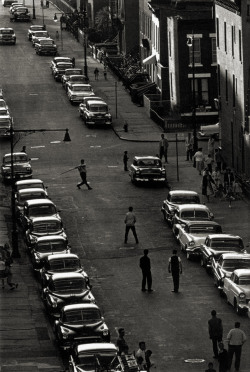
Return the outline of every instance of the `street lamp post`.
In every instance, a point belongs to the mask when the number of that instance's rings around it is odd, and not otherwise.
[[[87,27],[88,29],[87,21],[88,23],[87,17],[86,2],[84,2],[83,19],[83,26],[84,38],[84,73],[87,78],[88,78],[88,74],[87,57]]]
[[[33,0],[33,19],[36,19],[35,8],[35,0]]]
[[[42,0],[41,5],[42,13],[43,23],[43,27],[45,25],[44,18],[44,5],[42,4],[44,4]]]
[[[21,256],[19,251],[17,221],[16,215],[15,198],[15,188],[14,165],[14,134],[17,133],[24,133],[31,134],[37,132],[42,132],[55,131],[53,132],[61,131],[65,131],[65,135],[63,141],[67,142],[71,141],[68,131],[68,129],[34,129],[14,130],[11,122],[10,132],[11,156],[11,188],[12,186],[11,193],[11,201],[12,223],[12,254],[13,258],[20,258]]]

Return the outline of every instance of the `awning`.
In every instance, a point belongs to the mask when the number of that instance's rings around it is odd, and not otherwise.
[[[155,64],[156,62],[156,55],[154,54],[150,56],[143,60],[143,64]]]

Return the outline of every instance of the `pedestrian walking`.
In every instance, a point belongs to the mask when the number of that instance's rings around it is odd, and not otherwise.
[[[195,166],[197,170],[199,173],[200,176],[201,174],[201,173],[204,168],[204,156],[202,150],[202,148],[198,148],[198,152],[197,150],[193,157],[195,161]]]
[[[231,329],[228,334],[227,336],[228,346],[228,367],[229,371],[231,368],[233,357],[235,353],[235,371],[239,371],[242,349],[243,344],[245,343],[247,338],[246,337],[245,333],[240,329],[240,322],[235,322],[235,328]]]
[[[137,364],[140,372],[141,371],[145,371],[145,365],[142,357],[139,356],[137,359]]]
[[[145,357],[146,347],[146,343],[144,341],[140,341],[142,342],[139,342],[139,349],[136,351],[135,356],[138,361],[139,356],[140,357],[143,358],[143,362],[145,363]]]
[[[201,184],[202,192],[202,200],[203,204],[205,204],[204,197],[206,197],[208,203],[211,200],[209,199],[211,195],[214,195],[214,192],[212,184],[214,184],[214,181],[212,177],[210,172],[209,172],[208,168],[205,168],[204,172],[203,172]]]
[[[212,158],[213,159],[214,159],[215,145],[215,140],[213,135],[212,134],[209,138],[208,143],[208,154],[210,154]]]
[[[108,67],[104,66],[103,75],[104,73],[104,79],[107,80],[107,68]]]
[[[6,288],[5,287],[4,283],[4,279],[6,279],[7,283],[10,288],[10,290],[13,290],[17,288],[18,287],[18,283],[14,283],[12,277],[13,279],[13,275],[11,269],[12,258],[10,257],[4,260],[1,256],[0,261],[0,277],[2,280],[2,289]]]
[[[214,159],[217,165],[218,170],[221,172],[222,168],[222,165],[224,161],[221,151],[221,150],[218,149],[220,148],[216,148],[215,151]]]
[[[147,250],[149,249],[144,249],[144,256],[141,257],[139,265],[142,271],[142,285],[141,289],[144,293],[146,290],[146,288],[145,287],[147,282],[148,292],[152,292],[152,287],[151,289],[152,283],[151,264],[150,259],[148,256],[149,251]]]
[[[163,156],[164,156],[166,164],[167,162],[168,164],[168,150],[169,144],[167,138],[165,138],[164,134],[161,134],[161,140],[159,142],[159,154],[161,161]]]
[[[180,257],[177,256],[177,251],[175,248],[173,251],[173,254],[169,259],[168,269],[169,273],[172,273],[174,288],[172,291],[173,292],[178,293],[179,289],[179,277],[181,273],[182,275],[182,263]]]
[[[123,160],[124,167],[124,171],[128,171],[127,164],[129,159],[128,154],[128,152],[126,151],[124,151]]]
[[[56,35],[55,36],[56,40],[59,40],[59,33],[60,32],[56,31]]]
[[[87,174],[86,167],[84,159],[81,159],[81,164],[78,166],[74,168],[79,170],[80,176],[82,180],[83,181],[77,184],[78,189],[82,188],[79,186],[86,185],[88,189],[88,190],[92,190],[92,189],[88,183],[87,180]]]
[[[95,78],[95,80],[98,80],[99,76],[99,72],[98,68],[95,68],[94,72]]]
[[[150,372],[150,368],[155,364],[151,363],[151,362],[150,358],[152,354],[152,351],[150,350],[146,350],[145,354],[146,370],[148,372]]]
[[[118,350],[118,355],[121,355],[128,354],[128,349],[129,349],[127,344],[124,338],[125,334],[125,332],[124,328],[120,328],[119,327],[118,332],[119,335],[116,343]]]
[[[219,368],[219,372],[227,372],[228,368],[228,352],[224,347],[224,346],[223,342],[219,342],[218,346],[219,346],[218,356]]]
[[[136,243],[136,244],[140,244],[139,243],[135,227],[136,219],[136,217],[133,211],[133,207],[131,206],[130,205],[129,210],[126,214],[125,219],[124,221],[126,225],[125,230],[125,238],[124,243],[127,244],[128,234],[130,229],[131,229],[135,239]]]
[[[218,343],[222,341],[223,333],[223,331],[222,320],[216,316],[216,310],[212,310],[211,313],[212,318],[209,320],[208,321],[208,328],[209,336],[212,342],[213,348],[214,358],[218,359]]]
[[[21,150],[21,152],[26,153],[26,146],[23,146]]]
[[[208,369],[205,370],[205,372],[216,372],[216,370],[215,370],[212,362],[209,362],[208,365]]]
[[[188,133],[188,134],[185,138],[186,157],[186,161],[189,161],[189,158],[192,162],[193,152],[193,146],[194,142],[193,138],[192,133]]]

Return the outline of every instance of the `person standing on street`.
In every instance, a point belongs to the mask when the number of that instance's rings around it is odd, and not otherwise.
[[[130,229],[132,230],[134,237],[136,241],[136,244],[139,244],[138,238],[136,232],[135,225],[136,221],[136,217],[133,211],[133,207],[131,206],[130,205],[129,210],[126,214],[125,219],[124,221],[126,225],[125,232],[125,238],[124,243],[127,244],[128,234]]]
[[[193,150],[193,141],[194,143],[192,133],[188,133],[188,134],[185,139],[186,156],[186,161],[189,161],[189,158],[192,162]]]
[[[200,176],[201,174],[201,173],[204,168],[204,156],[202,150],[202,148],[198,148],[198,150],[194,155],[193,157],[195,161],[196,165],[196,169],[198,170]]]
[[[142,287],[141,289],[144,293],[146,290],[145,286],[147,281],[148,292],[152,292],[152,287],[151,289],[152,284],[151,265],[150,258],[149,260],[148,253],[149,253],[148,249],[144,249],[144,257],[143,255],[140,259],[140,263],[139,265],[142,271]]]
[[[99,75],[99,71],[98,68],[95,68],[94,72],[95,78],[95,80],[98,80]]]
[[[208,154],[210,154],[212,158],[213,160],[214,158],[215,142],[214,136],[212,135],[211,135],[208,141]]]
[[[214,355],[213,357],[217,359],[218,359],[218,343],[222,341],[223,333],[223,331],[222,320],[216,316],[216,310],[212,310],[211,313],[212,317],[208,322],[208,328],[209,336],[212,342]]]
[[[103,75],[104,73],[104,79],[107,80],[107,68],[108,67],[104,66]]]
[[[173,254],[169,259],[168,269],[169,273],[172,273],[174,288],[172,291],[173,292],[178,293],[179,289],[179,277],[181,273],[182,275],[182,263],[180,257],[177,256],[177,251],[175,248],[173,251]]]
[[[161,161],[163,156],[164,156],[166,164],[167,162],[168,164],[168,148],[169,144],[167,138],[165,138],[164,134],[161,134],[161,139],[159,143],[159,154]]]
[[[224,346],[223,342],[219,342],[218,346],[219,346],[218,358],[219,366],[219,372],[227,372],[228,368],[228,353]]]
[[[127,344],[124,338],[125,334],[125,332],[124,328],[119,328],[118,331],[119,336],[118,337],[116,344],[118,349],[118,353],[119,355],[126,354],[128,353],[128,349],[129,349]]]
[[[79,187],[85,184],[87,186],[88,190],[92,190],[92,189],[88,183],[87,180],[87,174],[86,167],[84,159],[81,159],[81,164],[78,166],[74,168],[79,170],[80,176],[82,180],[82,182],[77,184],[78,189],[82,188],[81,187]]]
[[[139,348],[136,352],[135,354],[135,358],[138,359],[139,357],[143,358],[143,362],[145,362],[145,355],[146,349],[146,345],[144,341],[140,341],[142,342],[139,342]]]
[[[128,151],[124,151],[123,159],[124,167],[124,171],[128,171],[127,164],[127,163],[129,159],[127,152]]]
[[[240,329],[240,322],[235,322],[235,328],[231,329],[228,334],[227,336],[228,346],[228,369],[230,370],[231,368],[233,357],[235,353],[235,371],[239,371],[240,365],[241,356],[242,348],[243,344],[245,343],[247,338],[246,337],[245,333]]]

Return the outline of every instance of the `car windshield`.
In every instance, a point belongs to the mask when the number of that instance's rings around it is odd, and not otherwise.
[[[23,203],[27,200],[36,199],[41,199],[45,198],[45,194],[42,192],[34,192],[30,193],[19,195],[18,200],[19,202]]]
[[[155,160],[153,159],[142,159],[137,162],[137,165],[140,167],[161,167],[162,165],[161,161],[156,159]]]
[[[250,259],[244,259],[240,260],[236,259],[235,260],[229,259],[231,260],[224,260],[222,265],[223,269],[228,270],[226,271],[231,271],[231,272],[237,269],[248,269],[250,266]]]
[[[210,234],[221,233],[222,231],[221,226],[211,226],[195,225],[190,227],[189,232],[193,234],[201,234],[206,235]]]
[[[223,250],[235,252],[233,251],[239,251],[243,249],[243,244],[241,240],[239,239],[212,239],[211,241],[211,245],[209,246],[215,250]]]
[[[100,104],[96,105],[91,105],[90,107],[90,111],[95,112],[108,112],[108,108],[106,104]]]
[[[74,76],[70,78],[70,82],[74,82],[76,81],[80,82],[84,82],[86,81],[86,77],[81,75],[76,75],[78,76]]]
[[[97,309],[75,309],[73,310],[68,310],[64,315],[64,322],[81,324],[95,322],[99,321],[101,319],[101,315],[99,310]]]
[[[91,91],[91,87],[87,86],[73,86],[72,89],[74,91]]]
[[[81,268],[80,260],[75,258],[62,258],[64,259],[59,258],[57,259],[50,260],[46,266],[46,269],[55,272],[63,272],[65,271],[70,272],[76,271]]]
[[[43,216],[52,215],[57,213],[56,209],[54,205],[40,205],[38,206],[30,206],[29,209],[28,215],[31,217],[38,217]]]
[[[244,285],[242,286],[249,285],[250,285],[250,276],[241,276],[239,279],[239,285]]]
[[[1,109],[0,111],[0,115],[8,115],[8,110],[6,109]]]
[[[90,353],[91,352],[85,353],[83,352],[78,355],[77,362],[77,366],[87,371],[90,370],[92,371],[98,363],[103,367],[103,370],[109,370],[109,367],[116,356],[116,353],[113,351],[106,351],[94,350]]]
[[[13,154],[13,162],[16,163],[24,163],[28,162],[28,158],[27,155],[23,154],[24,155],[17,155]],[[11,162],[11,155],[4,157],[4,164],[10,164]]]
[[[38,31],[39,31],[43,29],[43,26],[31,26],[30,32],[31,30],[31,32]]]
[[[40,188],[44,189],[44,187],[43,183],[26,183],[28,184],[23,184],[17,185],[17,191],[22,189],[31,188]]]
[[[174,195],[170,198],[170,202],[177,204],[198,204],[200,203],[200,199],[198,195]]]
[[[35,31],[34,37],[38,37],[36,38],[40,37],[44,37],[48,36],[48,32],[46,31],[37,31],[36,33]]]
[[[49,222],[45,222],[35,223],[33,224],[32,233],[37,233],[47,235],[45,234],[52,233],[56,233],[61,231],[62,230],[62,226],[60,221],[53,221]]]
[[[64,293],[76,293],[74,294],[80,293],[84,291],[86,287],[85,281],[83,277],[81,278],[72,278],[68,277],[70,278],[60,279],[56,280],[51,283],[50,288],[52,291]]]
[[[186,219],[208,219],[209,217],[207,212],[206,211],[198,210],[185,210],[187,211],[182,211],[181,216],[181,218]]]
[[[14,34],[14,31],[12,30],[6,29],[4,30],[0,30],[0,33],[3,34]]]
[[[57,241],[39,242],[36,247],[35,250],[41,253],[52,252],[61,252],[67,249],[67,245],[66,244],[64,241],[59,240]]]
[[[64,70],[70,67],[70,65],[68,64],[63,64],[59,63],[61,64],[57,65],[57,68],[63,70]]]
[[[52,40],[46,39],[42,39],[41,41],[40,39],[40,44],[43,45],[54,45],[54,41]]]
[[[77,69],[75,70],[71,69],[70,71],[65,71],[65,75],[81,75],[82,73],[82,71]]]

